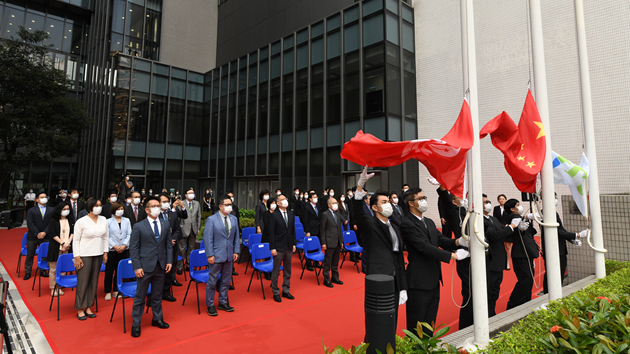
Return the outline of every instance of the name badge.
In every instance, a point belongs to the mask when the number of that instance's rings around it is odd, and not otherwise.
[[[200,250],[199,254],[200,253],[201,254],[205,254],[205,250]]]
[[[128,264],[132,264],[132,261],[130,260],[128,260]]]

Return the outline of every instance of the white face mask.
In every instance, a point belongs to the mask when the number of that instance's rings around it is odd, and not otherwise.
[[[150,215],[154,218],[156,218],[160,215],[161,211],[159,207],[154,207],[150,209]]]
[[[299,191],[296,191],[295,194],[296,196],[299,195]]]
[[[229,206],[224,206],[224,213],[226,214],[230,214],[232,211],[232,207],[231,205]]]
[[[276,204],[272,204],[270,207],[270,210],[276,210],[277,205]]]
[[[76,199],[75,200],[79,198],[79,194],[78,193],[74,193],[73,195],[72,193],[72,199]]]
[[[397,198],[392,198],[392,200],[394,204],[398,204],[399,199]]]
[[[122,217],[124,214],[124,210],[117,210],[116,209],[115,214],[117,217]]]
[[[127,199],[126,202],[127,204],[131,204],[132,203],[132,199]]]
[[[524,211],[523,207],[520,204],[517,208],[517,213],[520,215],[522,215]]]
[[[66,217],[70,214],[70,210],[62,210],[61,213],[62,216]]]
[[[62,193],[61,196],[63,198],[64,198],[68,195],[66,193]]]
[[[380,207],[382,207],[382,211],[379,212],[385,217],[388,218],[392,215],[393,211],[391,204],[387,203],[388,204],[384,204]]]
[[[348,196],[351,198],[353,197],[353,193],[351,192],[347,194],[349,195]]]
[[[234,202],[234,198],[232,197],[230,198],[232,202]]]
[[[403,193],[407,192],[408,190],[406,187],[404,190],[403,188]]]
[[[263,198],[264,201],[267,201],[269,199],[269,195],[264,195]]]
[[[488,213],[492,212],[493,208],[492,209],[492,204],[490,203],[486,203],[484,206],[484,211]]]
[[[277,195],[280,196],[281,194],[281,192],[277,192]]]
[[[110,200],[111,203],[113,203],[117,202],[117,197],[111,197]],[[74,199],[76,199],[75,197]]]
[[[342,196],[340,199],[343,203],[345,201],[345,197]]]
[[[416,207],[419,212],[422,213],[426,212],[428,209],[428,204],[427,200],[421,200],[418,202],[418,206]]]
[[[140,204],[141,199],[139,198],[134,198],[133,200],[133,204],[138,205]]]
[[[170,203],[168,202],[163,202],[161,206],[162,210],[168,210],[170,207]]]
[[[318,198],[312,198],[312,203],[315,204],[318,202]]]
[[[39,202],[41,205],[45,205],[48,201],[48,199],[46,198],[41,198],[40,197]]]
[[[336,204],[332,204],[332,209],[333,211],[337,211],[338,209],[338,204],[334,203]]]
[[[280,206],[284,208],[288,207],[288,202],[285,198],[285,200],[283,200],[280,202]]]
[[[102,211],[102,207],[98,207],[98,206],[93,208],[92,213],[95,215],[100,215],[100,214]]]
[[[187,194],[187,199],[190,200],[194,200],[195,196],[195,194],[193,193],[189,193],[191,194]]]
[[[555,202],[555,206],[558,206],[558,202],[559,204],[558,199],[554,199],[556,200],[553,202]]]
[[[333,192],[335,191],[329,193],[330,198],[331,197],[333,197],[335,193]]]

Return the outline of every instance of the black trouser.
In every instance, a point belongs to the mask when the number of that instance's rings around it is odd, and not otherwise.
[[[462,302],[459,317],[459,328],[460,330],[473,324],[473,306],[471,281],[470,258],[465,259],[457,262],[456,266],[458,275],[460,277],[462,286],[461,292],[462,296]]]
[[[567,255],[560,255],[560,264],[561,284],[567,267]],[[543,291],[545,294],[548,293],[547,274],[546,262],[546,258],[543,258],[545,262],[545,273],[543,281]]]
[[[325,258],[323,267],[324,279],[325,282],[331,282],[330,273],[332,269],[332,280],[339,281],[339,273],[338,269],[340,253],[341,248],[339,244],[334,248],[327,248],[325,252]]]
[[[47,240],[34,238],[36,239],[27,239],[27,254],[24,267],[25,271],[25,275],[30,275],[32,271],[34,258],[37,248],[40,244],[46,242],[50,242]]]
[[[153,320],[158,321],[163,320],[162,303],[162,294],[165,276],[165,270],[158,261],[153,271],[151,272],[144,271],[144,276],[140,278],[137,278],[137,289],[134,301],[132,315],[133,322],[132,326],[136,327],[140,326],[145,304],[145,300],[149,286],[151,286],[152,293],[150,299],[150,304],[153,316]]]
[[[496,315],[496,303],[499,297],[500,293],[500,288],[503,278],[503,271],[497,271],[499,272],[492,271],[487,271],[488,304],[489,317]]]
[[[173,282],[176,280],[176,267],[172,267],[170,272],[166,273],[165,279],[164,283],[163,296],[170,296],[170,293]],[[175,245],[173,245],[173,264],[177,264],[178,254],[178,246],[177,239]]]
[[[435,289],[431,290],[407,289],[408,298],[406,305],[407,330],[417,335],[416,328],[418,322],[424,322],[430,324],[436,321],[439,306],[440,294],[440,286],[438,285]],[[433,332],[422,326],[424,334],[433,335]]]
[[[534,270],[533,265],[533,261],[528,262],[528,258],[512,258],[513,269],[517,277],[517,281],[511,294],[507,306],[507,310],[514,308],[531,300],[533,281],[534,280],[532,275]]]
[[[115,274],[117,273],[117,269],[119,262],[123,259],[129,258],[129,250],[125,249],[123,252],[119,253],[116,251],[108,251],[108,260],[106,264],[105,274],[104,279],[104,290],[106,294],[112,292],[112,283],[113,285],[113,290],[118,292],[117,284],[117,280]]]

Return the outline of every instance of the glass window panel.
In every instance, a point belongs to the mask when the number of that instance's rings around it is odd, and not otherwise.
[[[328,66],[327,99],[327,112],[326,119],[328,124],[335,122],[339,122],[341,118],[341,82],[339,72],[339,68],[340,64],[339,59],[329,61]]]
[[[339,146],[341,143],[341,128],[340,124],[335,124],[331,125],[327,125],[327,146]]]
[[[308,110],[308,71],[305,69],[297,73],[298,76],[296,102],[296,129],[304,128],[307,126]]]
[[[312,45],[311,52],[311,65],[317,64],[322,62],[323,60],[323,38],[319,38],[321,39],[313,40],[311,44]]]
[[[146,133],[147,135],[149,117],[148,115],[149,111],[148,90],[144,93],[133,91],[131,117],[129,127],[129,140],[146,141]],[[144,156],[144,149],[140,156]]]
[[[294,45],[294,39],[293,35],[292,35],[285,37],[283,41],[284,50],[292,48]]]
[[[395,16],[388,13],[386,17],[386,30],[387,40],[392,43],[398,45],[399,45],[399,36],[398,17]]]
[[[201,128],[203,123],[203,104],[199,102],[194,102],[188,101],[187,117],[186,130],[186,137],[185,141],[187,146],[186,151],[186,155],[188,155],[188,149],[189,145],[193,145],[198,147],[199,154],[196,159],[199,160],[200,158],[200,148],[202,144],[203,138],[203,132]]]
[[[158,95],[153,93],[151,100],[151,113],[150,117],[151,123],[149,133],[149,141],[154,142],[163,143],[166,138],[166,121],[168,109],[167,98],[165,95]],[[149,156],[158,158],[164,156],[163,148],[160,156]],[[152,153],[150,145],[149,147],[149,152]],[[156,78],[154,76],[154,83]]]
[[[259,82],[262,83],[267,81],[269,73],[268,72],[269,68],[268,67],[269,65],[268,60],[262,60],[260,64],[260,73]]]
[[[340,16],[339,14],[335,14],[327,19],[327,31],[331,31],[340,28]]]
[[[239,72],[239,77],[238,90],[242,90],[246,89],[247,85],[247,73],[246,69],[241,69]],[[245,103],[244,100],[240,103]]]
[[[294,96],[293,92],[294,78],[293,74],[283,76],[284,84],[283,104],[282,113],[282,131],[291,131],[293,128],[294,104]]]
[[[382,9],[383,7],[383,1],[381,0],[364,0],[363,3],[363,16],[365,17]]]
[[[134,71],[134,80],[131,82],[136,85],[132,85],[132,89],[133,89],[140,92],[144,92],[148,93],[149,91],[150,75],[147,73],[142,72]]]
[[[389,113],[399,116],[401,115],[401,106],[400,69],[389,65],[387,67],[387,88],[386,92],[387,96],[387,109]]]
[[[185,80],[186,78],[186,70],[181,69],[173,67],[172,70],[172,77]]]
[[[393,117],[389,117],[388,120],[388,140],[391,141],[400,141],[402,140],[401,131],[401,119],[399,118]]]
[[[340,32],[338,31],[333,33],[329,33],[327,36],[327,59],[329,59],[337,57],[340,55]]]
[[[417,119],[417,108],[416,85],[416,78],[415,74],[404,71],[404,83],[403,81],[404,88],[404,95],[405,117],[410,118]]]
[[[341,193],[342,183],[341,167],[342,163],[341,157],[340,155],[341,149],[339,146],[334,148],[328,148],[326,154],[327,158],[326,165],[326,185],[330,186]]]
[[[269,51],[268,46],[266,46],[260,49],[260,60],[262,60],[268,58]]]
[[[256,63],[258,60],[258,53],[259,52],[255,51],[251,53],[250,52],[249,59],[249,63],[250,65]]]
[[[308,41],[308,28],[305,28],[297,33],[297,43],[298,45],[307,41]]]
[[[411,10],[408,6],[404,5],[402,7],[402,16],[404,20],[409,22],[412,23],[414,22],[413,15],[413,10]]]
[[[28,12],[27,11],[24,27],[27,31],[32,33],[38,30],[43,31],[44,29],[44,16],[39,15]]]
[[[283,133],[282,138],[282,151],[284,152],[288,151],[292,151],[293,147],[293,134],[289,132],[290,133]]]
[[[386,60],[388,64],[398,67],[400,67],[399,59],[399,55],[400,49],[399,47],[390,43],[386,43]]]
[[[353,137],[355,136],[357,132],[361,129],[359,120],[354,120],[356,121],[345,122],[344,141],[344,143],[348,141]]]
[[[363,47],[379,42],[383,40],[383,18],[382,13],[368,19],[364,19],[363,24]]]
[[[355,6],[351,8],[344,11],[344,25],[352,22],[359,19],[359,10],[358,6]]]
[[[25,15],[23,10],[18,10],[7,6],[4,13],[2,24],[3,24],[2,33],[2,38],[10,39],[11,38],[20,38],[17,34],[19,27],[23,25]]]
[[[384,46],[382,45],[377,45],[377,46],[364,50],[364,68],[369,68],[382,65],[384,62],[384,52],[383,54]]]
[[[168,79],[167,77],[154,75],[152,83],[152,92],[155,96],[156,95],[168,96]]]
[[[81,54],[84,41],[87,39],[88,26],[83,27],[80,22],[78,24],[76,20],[70,29],[68,23],[66,23],[66,36],[71,39],[71,48],[70,52],[73,54]],[[69,32],[71,30],[71,38]]]
[[[281,49],[281,43],[279,40],[271,45],[271,54],[274,55],[280,53]]]
[[[271,75],[272,79],[278,78],[280,76],[281,68],[281,60],[280,56],[276,56],[271,59]]]
[[[398,0],[386,0],[386,9],[397,15],[398,13]]]
[[[123,52],[123,35],[121,34],[112,32],[111,34],[110,51],[111,52],[113,53],[118,52]],[[64,51],[66,52],[70,52],[71,50],[71,40],[69,39],[65,41],[64,42]]]
[[[366,70],[364,75],[365,93],[365,115],[369,115],[382,113],[384,110],[384,82],[383,67],[379,67],[371,70]]]
[[[307,136],[307,132],[304,128],[304,130],[297,130],[296,133],[296,150],[303,150],[307,149],[307,141],[308,143]]]
[[[315,38],[323,34],[323,23],[321,20],[320,22],[311,26],[311,38]]]
[[[126,33],[132,38],[136,38],[136,40],[140,41],[142,40],[144,24],[144,7],[139,5],[131,3],[133,4],[129,4],[129,13],[128,11],[129,19],[128,18],[129,26],[129,32]]]
[[[413,26],[405,22],[403,22],[402,34],[403,36],[403,47],[404,49],[413,53],[415,50]]]
[[[150,72],[151,68],[151,62],[143,60],[138,60],[137,57],[134,61],[134,69],[143,71]]]
[[[417,121],[413,120],[408,120],[407,118],[405,121],[405,140],[413,140],[417,139]]]
[[[204,82],[204,76],[203,74],[190,71],[189,74],[188,78],[189,82],[193,82],[203,84]]]
[[[311,148],[319,148],[323,147],[323,127],[318,127],[314,128],[311,128]]]
[[[324,96],[323,89],[323,65],[319,64],[312,67],[311,74],[311,126],[315,125],[319,125],[323,123],[323,114],[324,116],[323,107],[324,100],[323,97]]]
[[[359,49],[359,24],[356,24],[349,26],[344,29],[344,53],[348,53],[353,51]]]
[[[112,31],[122,33],[124,30],[124,25],[126,13],[126,0],[113,0],[112,21],[112,27],[111,25]]]
[[[188,86],[188,99],[189,101],[202,102],[203,100],[203,85],[196,84],[194,83],[189,83]]]
[[[297,70],[305,69],[308,65],[308,45],[306,44],[302,45],[297,48]],[[286,62],[285,65],[286,67]]]
[[[385,117],[379,117],[375,118],[364,119],[364,123],[365,133],[369,133],[382,140],[386,140],[386,124]]]
[[[249,71],[249,87],[256,86],[256,85],[258,77],[257,76],[257,70],[258,70],[256,65],[252,65],[254,66],[250,66]]]
[[[247,65],[247,56],[246,56],[239,58],[239,69],[242,69],[246,67]]]
[[[407,51],[403,51],[403,67],[405,71],[409,71],[410,72],[415,73],[415,57],[413,53]]]
[[[56,50],[61,50],[64,32],[64,25],[63,21],[61,21],[54,19],[48,18],[46,22],[45,28],[45,32],[49,35],[49,38],[42,43],[46,46],[53,45],[48,48]],[[68,39],[68,43],[72,40]]]
[[[185,100],[172,97],[171,96],[169,113],[168,134],[168,143],[183,143],[184,135],[185,113]],[[169,145],[169,150],[171,149],[171,145]],[[180,154],[179,158],[181,158],[181,150]]]
[[[170,93],[171,97],[176,98],[185,99],[186,97],[186,85],[185,81],[174,79],[172,79],[171,82]]]
[[[284,65],[283,74],[287,74],[292,73],[294,68],[293,61],[294,60],[293,55],[293,50],[289,50],[284,53]]]

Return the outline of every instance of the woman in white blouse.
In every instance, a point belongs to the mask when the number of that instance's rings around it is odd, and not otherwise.
[[[129,219],[123,216],[125,209],[123,204],[116,202],[112,204],[110,211],[111,216],[107,221],[109,233],[109,245],[108,260],[105,272],[104,281],[105,301],[111,300],[112,294],[115,298],[118,294],[117,283],[115,276],[119,261],[130,257],[128,248],[132,229]],[[112,282],[114,292],[112,293]]]
[[[77,271],[77,285],[75,301],[75,307],[78,319],[82,321],[97,316],[91,310],[95,300],[98,284],[98,279],[102,262],[107,263],[109,244],[109,237],[107,221],[105,217],[99,215],[102,210],[102,206],[101,201],[95,198],[89,198],[86,203],[86,208],[88,215],[76,221],[74,229],[73,249],[74,259],[74,264]]]

